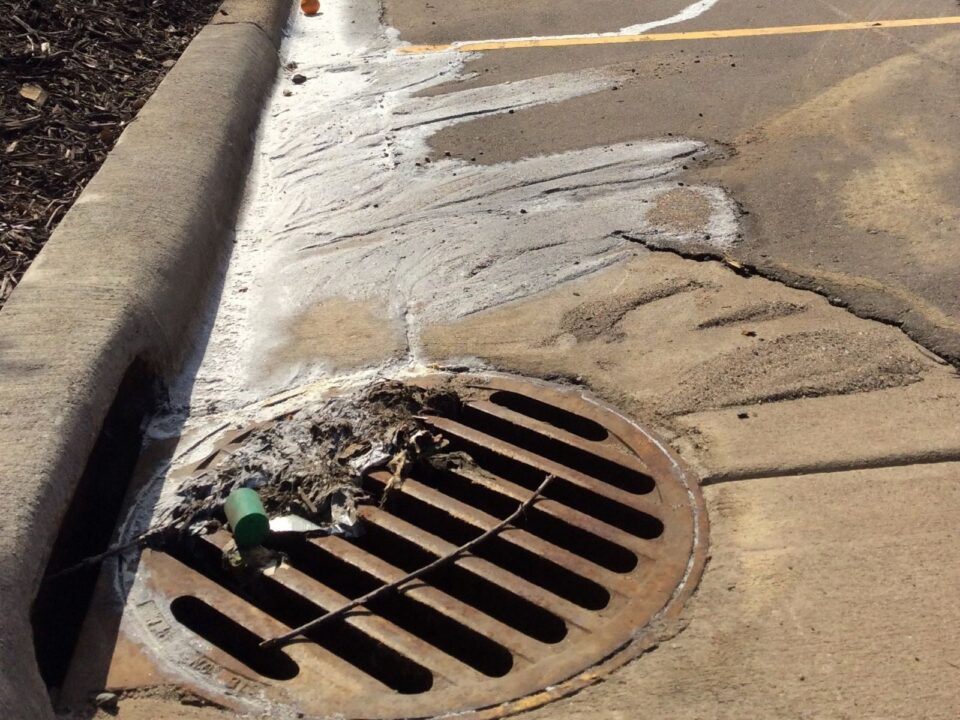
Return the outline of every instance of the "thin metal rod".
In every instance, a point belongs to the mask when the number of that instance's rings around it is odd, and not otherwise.
[[[382,586],[333,610],[282,635],[262,641],[260,647],[266,649],[273,648],[323,624],[341,616],[350,611],[375,599],[452,561],[461,555],[502,530],[512,523],[538,500],[548,485],[556,476],[548,474],[538,488],[506,518],[477,537],[445,555],[397,580]]]

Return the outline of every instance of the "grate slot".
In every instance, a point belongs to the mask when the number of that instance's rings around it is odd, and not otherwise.
[[[473,668],[422,639],[404,630],[382,617],[366,609],[360,609],[345,616],[345,621],[373,638],[425,667],[437,677],[445,678],[453,684],[483,681],[486,676]],[[286,566],[277,570],[273,576],[276,581],[303,597],[315,598],[317,602],[325,607],[343,607],[349,599],[333,591],[315,579],[292,567]]]
[[[541,587],[482,558],[472,555],[465,555],[456,560],[454,564],[535,604],[548,610],[564,620],[569,625],[592,630],[597,624],[597,616],[577,605]],[[445,556],[453,552],[457,546],[395,515],[371,507],[360,507],[360,513],[365,522],[379,526],[390,533],[403,536],[435,556]]]
[[[637,565],[638,559],[634,552],[583,527],[572,523],[543,507],[550,501],[542,501],[526,513],[524,528],[530,533],[544,540],[614,572],[625,573],[632,571]],[[506,518],[529,493],[525,491],[519,496],[508,495],[457,472],[435,470],[417,474],[416,479],[433,489],[500,519]]]
[[[242,625],[261,638],[271,637],[290,630],[290,626],[284,624],[219,584],[180,562],[171,555],[147,550],[145,554],[154,573],[152,582],[171,599],[187,594],[197,597]],[[389,687],[317,643],[299,643],[282,649],[296,659],[301,669],[301,676],[318,665],[328,669],[330,682],[338,686],[374,692],[391,692]]]
[[[608,606],[611,595],[603,586],[545,558],[531,551],[508,542],[498,535],[474,548],[473,554],[489,561],[586,609],[598,610]],[[460,546],[480,535],[484,531],[464,520],[405,491],[392,493],[387,500],[386,509],[411,523],[443,538],[456,546]],[[369,491],[380,494],[384,484],[375,473],[368,476]]]
[[[241,586],[237,577],[224,568],[219,549],[209,541],[201,540],[188,547],[171,548],[171,555],[185,565],[251,605],[289,627],[297,627],[334,608],[321,606],[269,577],[261,576],[258,583]],[[307,633],[306,637],[397,692],[407,694],[426,692],[433,686],[433,675],[428,669],[339,618],[316,632]]]
[[[635,536],[596,518],[578,509],[551,499],[545,498],[536,504],[534,509],[574,530],[582,530],[614,546],[627,549],[634,558],[641,557],[654,560],[658,552],[657,546],[649,541]],[[503,478],[484,471],[475,471],[464,467],[448,472],[457,478],[456,482],[467,483],[471,486],[476,486],[493,495],[508,498],[511,503],[521,502],[530,495],[530,490]]]
[[[634,495],[643,495],[652,492],[656,486],[654,479],[637,468],[627,466],[632,461],[625,456],[619,461],[599,454],[593,449],[586,449],[543,434],[533,429],[493,413],[471,403],[464,407],[458,420],[462,424],[490,436],[524,449],[525,452],[535,454],[553,462],[604,482],[609,485]],[[496,410],[496,405],[488,407]]]
[[[544,496],[567,505],[612,526],[643,539],[650,540],[661,536],[664,529],[662,521],[650,514],[609,496],[610,490],[594,479],[581,476],[553,463],[539,463],[519,450],[491,439],[484,443],[484,436],[475,434],[472,430],[462,433],[448,430],[449,421],[433,424],[442,430],[454,449],[465,451],[487,472],[511,481],[529,490],[533,490],[541,484],[547,472],[557,477],[545,491]]]
[[[375,640],[388,646],[405,656],[413,659],[438,676],[443,677],[456,684],[465,681],[479,681],[485,678],[482,674],[413,634],[402,629],[385,618],[369,612],[359,610],[346,616],[345,621],[368,635]],[[350,600],[322,583],[288,564],[284,564],[273,573],[272,579],[300,596],[310,598],[320,606],[336,608],[344,605]],[[207,539],[222,549],[228,540],[226,533],[219,533]]]
[[[429,582],[437,589],[537,641],[550,644],[561,642],[567,635],[566,625],[560,617],[523,597],[455,563],[450,563],[429,574]],[[373,522],[365,524],[365,534],[349,541],[359,548],[382,559],[408,574],[434,561],[437,556],[401,534]]]
[[[420,578],[416,581],[403,586],[402,594],[409,597],[453,618],[486,638],[496,638],[496,642],[516,655],[529,658],[539,655],[544,649],[542,644],[483,613],[441,592],[427,580]],[[329,537],[314,541],[336,556],[377,578],[384,584],[401,580],[406,573],[377,556],[369,553],[341,538]]]
[[[279,681],[291,680],[299,674],[299,667],[295,661],[278,649],[266,650],[259,647],[262,638],[247,629],[204,601],[193,596],[181,596],[172,600],[170,608],[173,615],[182,625],[261,675]]]
[[[602,442],[609,437],[608,431],[602,426],[594,421],[537,399],[510,391],[499,390],[492,393],[488,400],[496,404],[523,415],[546,423],[593,442]]]
[[[370,602],[365,608],[488,677],[501,677],[509,672],[513,665],[513,657],[507,648],[481,633],[405,593],[394,592]],[[350,599],[364,595],[385,583],[369,572],[352,564],[323,544],[299,540],[286,544],[282,548],[289,556],[291,564],[299,571]]]
[[[486,400],[473,400],[468,404],[473,410],[499,419],[511,425],[524,428],[546,438],[575,448],[592,457],[598,457],[616,465],[625,467],[652,479],[652,475],[646,463],[637,455],[627,452],[625,448],[614,441],[600,443],[586,441],[579,437],[541,421],[500,406]]]
[[[507,456],[524,463],[545,473],[550,473],[629,506],[657,505],[660,498],[657,492],[642,495],[625,491],[597,477],[580,472],[575,469],[534,453],[528,452],[527,449],[453,420],[436,416],[426,416],[426,422],[454,444],[464,444],[481,447],[497,454]]]
[[[595,580],[607,590],[618,592],[622,591],[628,581],[618,574],[612,574],[595,563],[555,546],[532,534],[526,530],[526,519],[521,526],[512,528],[500,534],[499,539],[515,548],[522,548],[543,559],[568,570],[583,578]],[[407,479],[404,483],[404,492],[460,519],[468,523],[481,531],[487,531],[498,524],[497,518],[426,486],[413,479]]]

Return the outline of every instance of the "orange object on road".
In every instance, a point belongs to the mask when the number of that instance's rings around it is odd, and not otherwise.
[[[320,9],[320,4],[319,0],[300,0],[300,5],[303,13],[309,16],[317,14]]]

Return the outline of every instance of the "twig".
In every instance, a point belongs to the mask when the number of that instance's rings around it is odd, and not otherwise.
[[[346,613],[379,597],[452,561],[485,540],[496,534],[515,521],[520,515],[534,504],[555,476],[548,474],[538,488],[506,518],[477,537],[447,554],[393,582],[389,583],[347,603],[339,608],[304,624],[284,634],[262,641],[260,647],[266,649],[273,648]]]
[[[113,556],[122,554],[136,547],[141,547],[153,538],[166,532],[169,528],[165,527],[148,531],[127,542],[111,545],[103,552],[85,558],[72,565],[44,578],[43,583],[48,583],[75,572],[97,564]]]
[[[9,16],[18,24],[25,29],[28,33],[32,33],[39,36],[39,33],[30,26],[16,15]]]

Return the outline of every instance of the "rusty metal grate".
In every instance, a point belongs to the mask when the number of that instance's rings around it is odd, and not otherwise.
[[[363,506],[366,534],[354,540],[334,537],[289,541],[282,548],[291,561],[252,587],[243,585],[221,564],[221,548],[229,537],[224,531],[198,540],[189,550],[144,553],[138,573],[141,580],[124,621],[128,638],[153,664],[153,671],[238,708],[284,704],[310,715],[376,718],[425,717],[469,710],[481,717],[525,709],[578,688],[650,646],[654,635],[644,627],[655,617],[670,622],[699,577],[703,565],[706,523],[699,493],[672,456],[637,426],[575,392],[508,377],[472,378],[461,393],[467,403],[459,418],[431,417],[428,423],[476,460],[484,471],[428,470],[407,478],[385,507]],[[519,523],[478,546],[474,552],[406,587],[277,650],[261,650],[259,640],[281,633],[449,553],[507,517],[549,474],[556,476],[540,500]],[[380,490],[390,474],[375,473],[367,480],[372,494]]]

